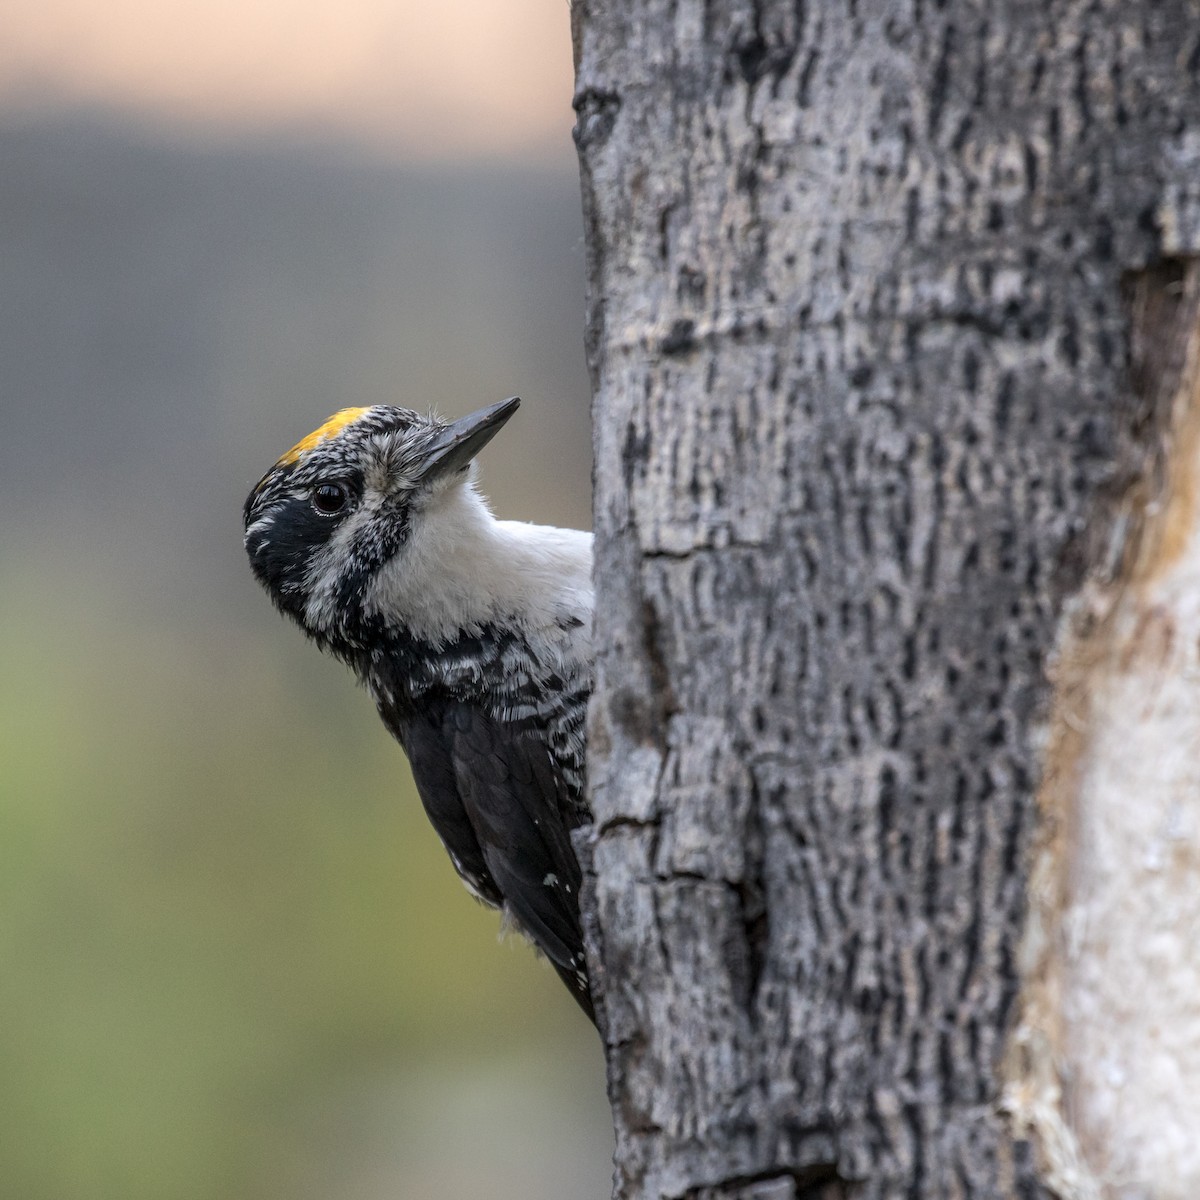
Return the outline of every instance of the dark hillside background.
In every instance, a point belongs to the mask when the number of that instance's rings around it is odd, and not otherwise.
[[[609,1130],[599,1046],[552,975],[517,941],[497,945],[497,920],[467,897],[419,810],[402,757],[342,668],[323,659],[275,614],[250,579],[239,541],[244,494],[275,457],[337,408],[390,401],[457,415],[516,392],[526,403],[483,461],[483,483],[502,515],[580,526],[590,521],[590,468],[578,184],[570,144],[541,166],[397,167],[329,140],[260,135],[207,141],[157,125],[77,109],[0,117],[0,1129],[0,1195],[32,1200],[576,1199],[608,1193]]]

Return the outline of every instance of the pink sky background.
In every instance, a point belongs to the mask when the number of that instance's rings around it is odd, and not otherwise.
[[[349,134],[395,156],[433,160],[479,155],[536,156],[570,138],[572,78],[568,0],[251,0],[103,0],[4,0],[0,8],[0,105],[10,110],[33,103],[94,104],[224,129],[310,124]]]

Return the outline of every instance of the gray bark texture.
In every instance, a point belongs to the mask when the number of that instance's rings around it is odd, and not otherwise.
[[[573,0],[578,126],[589,275],[587,346],[595,396],[598,669],[589,732],[589,771],[596,817],[585,911],[607,1049],[617,1139],[615,1196],[680,1200],[797,1200],[801,1197],[1038,1197],[1049,1194],[1038,1142],[1015,1125],[1003,1105],[1008,1034],[1020,1013],[1022,937],[1052,656],[1069,606],[1096,574],[1119,574],[1138,524],[1129,499],[1163,456],[1159,386],[1134,371],[1129,283],[1169,296],[1200,229],[1200,13],[1194,3],[799,0]]]

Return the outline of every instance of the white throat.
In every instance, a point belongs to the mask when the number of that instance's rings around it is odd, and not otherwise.
[[[584,532],[496,519],[471,482],[463,482],[431,496],[426,509],[413,514],[409,539],[399,553],[380,569],[365,598],[364,608],[367,614],[377,613],[422,639],[440,644],[462,630],[476,630],[488,624],[518,625],[530,630],[547,629],[573,617],[585,624],[590,633],[592,606],[592,534]]]

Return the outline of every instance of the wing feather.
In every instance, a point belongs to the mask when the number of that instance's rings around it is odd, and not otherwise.
[[[570,840],[568,820],[576,811],[546,743],[537,730],[501,721],[474,704],[446,701],[427,708],[405,728],[403,739],[425,807],[461,875],[483,897],[501,896],[505,909],[550,961],[581,1007],[592,1017],[579,912],[580,869]]]
[[[489,871],[473,827],[462,802],[451,753],[453,734],[446,730],[440,712],[427,711],[402,724],[397,731],[410,763],[420,798],[431,823],[446,849],[457,872],[472,893],[482,901],[495,907],[503,906],[503,897]]]

